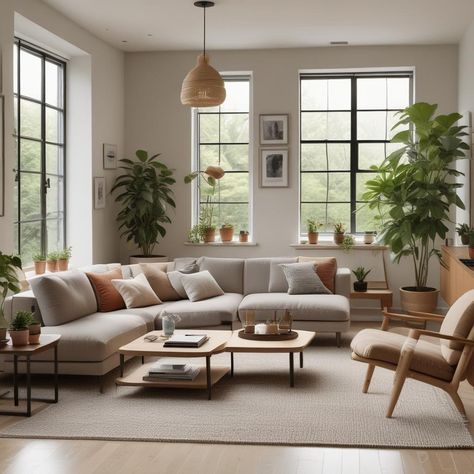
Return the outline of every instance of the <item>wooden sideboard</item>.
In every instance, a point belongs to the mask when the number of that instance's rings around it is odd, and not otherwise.
[[[474,269],[468,267],[459,260],[469,258],[467,246],[461,247],[450,247],[442,246],[442,256],[447,268],[441,267],[440,281],[441,295],[446,302],[451,305],[455,302],[457,298],[466,292],[474,288]]]

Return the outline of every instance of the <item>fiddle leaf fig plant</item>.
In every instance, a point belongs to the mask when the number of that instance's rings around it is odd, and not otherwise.
[[[449,212],[451,205],[464,209],[464,205],[457,193],[457,189],[463,185],[452,179],[462,175],[455,167],[455,161],[466,158],[466,151],[470,148],[463,140],[465,127],[456,124],[462,117],[458,112],[445,115],[437,115],[437,104],[417,103],[399,112],[400,120],[394,127],[406,126],[407,129],[396,134],[392,139],[392,143],[400,143],[401,147],[388,156],[379,167],[373,165],[372,170],[377,171],[377,175],[366,183],[367,191],[363,196],[363,200],[368,201],[369,208],[378,210],[378,217],[383,225],[379,234],[379,241],[389,246],[397,263],[404,256],[410,257],[414,263],[416,291],[422,291],[426,288],[430,260],[433,256],[441,261],[441,253],[438,246],[448,233]]]
[[[4,304],[9,292],[17,293],[21,290],[17,273],[17,269],[21,269],[22,267],[21,259],[17,256],[3,254],[0,250],[0,328],[6,328],[8,325],[4,317]]]
[[[118,160],[124,165],[119,168],[125,170],[123,174],[117,177],[110,192],[118,191],[115,201],[120,204],[121,209],[117,216],[119,227],[127,241],[133,241],[141,251],[144,256],[151,256],[158,239],[166,236],[166,229],[164,225],[172,222],[168,214],[170,208],[176,208],[172,187],[176,182],[173,176],[173,170],[155,159],[161,154],[150,156],[146,150],[136,150],[136,160],[124,159]]]

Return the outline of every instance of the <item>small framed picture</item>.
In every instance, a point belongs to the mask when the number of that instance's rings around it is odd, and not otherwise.
[[[288,149],[261,149],[260,164],[260,187],[289,187],[288,172]]]
[[[283,145],[288,143],[288,114],[276,115],[261,114],[260,117],[260,145]]]
[[[103,146],[103,168],[106,169],[116,169],[117,167],[117,145],[104,143]]]
[[[106,193],[105,184],[105,177],[94,177],[94,209],[101,209],[105,208],[105,191]]]

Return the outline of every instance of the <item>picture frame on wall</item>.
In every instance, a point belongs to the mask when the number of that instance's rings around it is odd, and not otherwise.
[[[276,115],[264,114],[260,114],[260,145],[284,145],[288,144],[288,114],[280,114]]]
[[[106,194],[106,184],[105,177],[94,177],[94,209],[101,209],[105,208],[106,197],[105,192]]]
[[[103,169],[117,169],[117,152],[118,148],[117,145],[104,143],[103,146]]]
[[[261,149],[260,154],[260,187],[289,187],[288,170],[288,149]]]

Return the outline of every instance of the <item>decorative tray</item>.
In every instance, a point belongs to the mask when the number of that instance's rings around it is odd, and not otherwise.
[[[298,333],[294,331],[287,332],[280,334],[263,334],[245,333],[243,329],[238,332],[239,337],[244,339],[251,340],[275,341],[296,339],[298,337]]]

